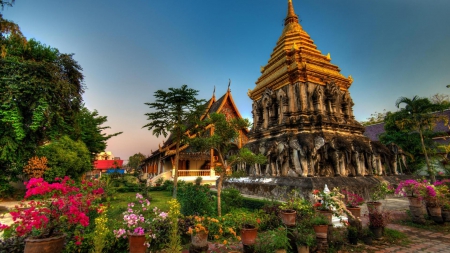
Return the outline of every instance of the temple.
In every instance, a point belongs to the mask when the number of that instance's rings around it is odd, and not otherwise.
[[[266,166],[253,165],[249,173],[256,176],[274,176],[313,177],[381,175],[397,174],[396,165],[397,157],[393,157],[388,148],[378,143],[371,143],[369,139],[363,135],[364,127],[354,119],[352,98],[348,90],[353,81],[352,76],[344,77],[337,66],[332,64],[330,54],[324,55],[319,51],[311,38],[299,23],[299,19],[294,10],[293,3],[289,0],[287,14],[284,23],[284,28],[266,65],[261,67],[261,76],[257,79],[255,87],[247,92],[252,101],[253,127],[249,134],[250,141],[247,145],[253,152],[263,154],[269,159]]]
[[[187,144],[180,145],[180,154],[178,168],[178,180],[193,181],[198,177],[202,177],[204,182],[214,185],[216,179],[214,167],[217,165],[217,154],[212,149],[207,152],[199,152],[193,149]],[[173,177],[175,172],[175,152],[176,144],[170,135],[161,147],[161,144],[158,149],[152,153],[149,157],[145,159],[141,165],[145,174],[152,178],[152,182],[161,177],[165,179],[169,179]],[[225,115],[227,119],[236,118],[242,118],[233,100],[230,88],[228,87],[227,92],[220,98],[216,100],[215,91],[206,104],[206,110],[200,120],[205,119],[210,113],[221,113]],[[240,130],[239,137],[233,141],[237,150],[247,143],[249,130],[245,128]],[[207,127],[212,135],[215,128],[208,127]],[[189,135],[189,130],[193,130],[189,128],[185,135]]]

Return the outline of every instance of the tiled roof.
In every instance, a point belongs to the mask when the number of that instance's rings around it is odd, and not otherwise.
[[[123,164],[123,160],[97,160],[95,161],[94,162],[94,169],[106,169],[117,168],[117,167],[121,168]]]

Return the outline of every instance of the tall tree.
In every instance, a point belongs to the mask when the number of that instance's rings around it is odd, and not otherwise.
[[[139,153],[134,154],[134,155],[129,157],[128,162],[128,167],[136,171],[139,167],[139,166],[144,159],[146,158],[145,155],[139,152]]]
[[[105,151],[107,144],[107,140],[115,136],[122,134],[124,132],[119,132],[111,134],[106,134],[102,131],[111,127],[107,126],[102,125],[107,122],[107,116],[100,116],[96,110],[91,111],[83,105],[80,111],[76,114],[74,124],[71,128],[72,130],[68,132],[69,136],[74,140],[82,140],[87,147],[91,155],[91,161],[99,153]]]
[[[431,181],[433,184],[435,181],[435,174],[428,157],[427,149],[425,143],[424,132],[433,129],[437,122],[442,121],[448,126],[448,118],[440,114],[434,113],[446,109],[450,106],[446,104],[434,104],[427,98],[422,98],[418,96],[415,96],[411,99],[401,96],[396,102],[397,109],[401,107],[399,106],[403,104],[406,106],[400,109],[399,114],[399,118],[396,122],[396,124],[400,129],[413,131],[417,131],[419,135],[423,154],[425,158],[426,164]]]
[[[185,142],[188,136],[185,135],[189,122],[194,122],[204,111],[204,107],[202,105],[206,100],[196,98],[198,91],[190,88],[186,85],[182,85],[181,88],[169,88],[168,91],[158,90],[154,93],[155,98],[155,102],[145,104],[149,106],[154,111],[145,114],[150,122],[142,127],[145,128],[147,126],[148,130],[152,130],[154,135],[158,137],[162,134],[165,138],[170,132],[170,136],[167,142],[175,143],[176,147],[175,162],[175,169],[174,182],[173,197],[176,198],[177,192],[178,169],[180,145]]]
[[[1,42],[0,67],[0,168],[10,175],[19,173],[28,159],[34,156],[37,148],[50,140],[55,140],[66,133],[74,123],[76,116],[80,109],[84,90],[82,67],[73,59],[73,55],[60,53],[57,49],[46,46],[33,39],[28,40],[21,34],[17,25],[8,21],[10,25],[1,27],[2,33]]]
[[[240,131],[245,128],[247,128],[251,125],[247,119],[234,118],[227,121],[225,114],[211,113],[207,119],[201,122],[201,126],[197,129],[208,128],[208,130],[201,132],[194,138],[190,140],[190,144],[194,149],[205,150],[213,149],[217,155],[221,165],[214,168],[219,177],[217,185],[217,203],[218,215],[221,216],[221,194],[223,182],[227,175],[227,168],[231,168],[238,163],[259,164],[263,164],[266,162],[266,158],[263,154],[256,155],[246,148],[240,149],[238,153],[232,155],[229,153],[232,149],[237,148],[236,141],[239,137]],[[212,134],[209,134],[209,127],[214,129]]]

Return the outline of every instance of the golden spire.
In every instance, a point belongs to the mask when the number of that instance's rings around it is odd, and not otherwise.
[[[285,26],[290,23],[298,23],[298,17],[295,13],[292,2],[292,0],[288,0],[288,6],[287,17],[285,19]]]

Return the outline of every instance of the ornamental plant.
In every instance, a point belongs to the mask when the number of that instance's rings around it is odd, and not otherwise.
[[[344,199],[344,203],[345,203],[347,207],[354,208],[355,208],[364,204],[364,198],[359,195],[355,193],[350,192],[345,190],[342,190],[341,193],[344,194],[345,198]]]
[[[88,215],[89,211],[97,209],[96,203],[104,192],[99,186],[98,181],[81,181],[81,187],[77,187],[74,181],[67,177],[64,178],[56,178],[54,183],[48,183],[42,178],[33,178],[25,183],[27,191],[26,190],[25,199],[39,198],[39,200],[32,200],[25,206],[22,202],[21,206],[16,206],[17,211],[10,212],[14,223],[10,226],[0,224],[0,231],[6,231],[10,236],[26,237],[31,236],[35,238],[49,238],[66,232],[71,231],[74,236],[69,240],[76,240],[75,245],[80,245],[83,239],[81,231],[89,225],[90,221]]]
[[[421,181],[417,181],[412,179],[409,180],[401,181],[395,191],[395,194],[400,194],[406,197],[417,197],[421,199],[423,198],[423,194],[425,187],[425,182]]]
[[[388,211],[382,211],[380,212],[375,210],[368,214],[369,218],[369,227],[386,227],[387,225],[391,220],[391,213]]]
[[[317,210],[328,211],[332,211],[334,215],[338,217],[343,215],[344,213],[348,215],[353,218],[355,217],[348,211],[345,204],[343,200],[345,198],[343,194],[339,191],[339,188],[333,188],[333,190],[328,192],[317,190],[312,191],[314,198],[318,201],[314,205]]]
[[[374,202],[381,200],[386,199],[387,195],[390,194],[394,193],[394,190],[392,186],[386,182],[381,182],[381,183],[377,185],[373,191],[369,193],[371,201]]]

